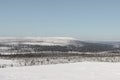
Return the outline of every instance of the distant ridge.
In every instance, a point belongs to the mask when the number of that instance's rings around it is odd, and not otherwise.
[[[70,37],[0,37],[1,42],[0,40],[1,44],[2,42],[12,44],[20,44],[18,43],[24,44],[37,45],[66,45],[70,44],[71,41],[77,40],[77,39]]]

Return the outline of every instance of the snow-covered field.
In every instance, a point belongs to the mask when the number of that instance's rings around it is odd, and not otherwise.
[[[50,65],[34,66],[23,67],[3,68],[0,69],[0,80],[120,80],[120,63],[113,63],[97,62],[81,62],[77,63],[64,64]]]

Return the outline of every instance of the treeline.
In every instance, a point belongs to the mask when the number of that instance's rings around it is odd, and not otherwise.
[[[0,47],[8,47],[8,49],[4,50],[0,49],[0,54],[3,53],[11,53],[16,54],[21,53],[21,54],[25,53],[29,53],[27,54],[32,53],[43,53],[41,52],[46,51],[47,52],[48,51],[55,52],[59,51],[57,52],[65,52],[63,53],[72,52],[97,52],[110,51],[114,51],[115,53],[115,51],[119,52],[120,48],[114,48],[113,45],[102,44],[96,43],[83,43],[82,45],[84,46],[79,46],[80,44],[76,46],[77,45],[73,45],[59,46],[60,45],[48,46],[37,45],[23,44],[16,44],[18,45],[12,44],[0,44]]]
[[[86,53],[57,53],[53,52],[55,53],[32,53],[18,54],[11,54],[3,55],[5,54],[0,54],[0,58],[10,58],[8,59],[13,58],[38,58],[51,57],[58,57],[56,58],[63,57],[71,57],[75,56],[84,57],[97,57],[95,58],[100,57],[120,57],[120,53],[106,53],[108,52],[99,54],[97,53],[89,53],[89,54],[85,52]]]
[[[63,63],[67,63],[82,62],[87,61],[88,62],[92,62],[90,61],[95,62],[120,62],[120,56],[107,56],[109,57],[102,56],[104,57],[100,56],[98,56],[96,57],[93,53],[94,56],[87,54],[83,54],[80,56],[81,55],[77,56],[78,55],[74,56],[67,56],[61,57],[63,56],[59,57],[58,56],[44,57],[15,57],[15,55],[13,59],[13,57],[9,58],[2,58],[6,60],[10,60],[13,62],[11,63],[6,63],[0,64],[0,68],[12,67],[17,66],[27,66],[40,65],[55,64]]]
[[[102,44],[94,43],[87,43],[83,46],[76,46],[74,45],[60,46],[55,45],[57,46],[48,46],[34,45],[30,45],[20,44],[16,46],[13,45],[13,47],[12,45],[10,50],[12,51],[23,52],[33,52],[48,51],[54,51],[67,52],[71,51],[82,52],[98,52],[109,51],[116,50],[116,48],[115,48],[111,45]]]

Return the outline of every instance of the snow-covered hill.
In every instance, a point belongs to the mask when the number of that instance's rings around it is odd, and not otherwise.
[[[49,65],[38,66],[26,67],[18,67],[8,68],[0,69],[0,80],[120,80],[120,63],[105,63],[101,62],[103,63],[91,62],[92,63],[86,62],[83,62],[79,63],[75,63],[65,64]]]
[[[89,42],[79,40],[74,38],[68,37],[0,37],[0,54],[4,55],[5,54],[25,54],[30,53],[28,54],[35,53],[41,53],[42,51],[47,52],[52,51],[57,52],[55,51],[60,52],[101,52],[114,50],[115,53],[115,51],[119,52],[120,50],[119,45],[120,47],[120,44],[117,44],[117,46],[115,46],[116,44],[107,43],[103,43]]]
[[[77,39],[70,37],[0,37],[0,43],[11,44],[24,44],[37,45],[50,45],[48,46],[52,45],[50,46],[55,45],[62,45],[60,46],[65,45],[71,44],[69,43],[72,41]]]

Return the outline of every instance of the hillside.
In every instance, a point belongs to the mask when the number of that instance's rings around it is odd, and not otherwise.
[[[92,43],[94,42],[81,41],[77,39],[68,37],[35,37],[37,38],[33,37],[26,37],[22,38],[10,37],[11,38],[7,37],[1,37],[0,40],[0,53],[1,55],[16,54],[24,54],[41,53],[50,53],[67,52],[75,53],[82,52],[102,52],[107,51],[112,52],[114,51],[119,52],[120,48],[119,46],[120,44],[112,43],[103,43],[105,42],[101,43],[96,42]]]
[[[0,68],[12,67],[17,66],[28,66],[39,65],[54,64],[79,62],[83,62],[87,61],[92,62],[120,62],[120,46],[119,42],[94,42],[82,41],[74,38],[66,37],[26,37],[22,38],[14,37],[1,37],[0,40]]]

